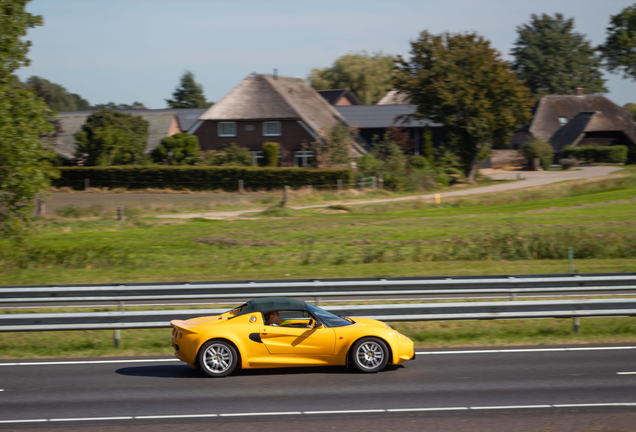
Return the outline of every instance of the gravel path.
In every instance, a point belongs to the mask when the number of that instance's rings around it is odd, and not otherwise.
[[[519,181],[474,188],[440,193],[441,197],[453,197],[506,191],[539,186],[570,180],[600,177],[606,176],[623,168],[615,166],[590,166],[582,167],[577,171],[542,171],[538,172],[524,171],[499,171],[488,175],[494,180],[507,180],[524,179]],[[297,210],[313,208],[323,208],[338,204],[350,206],[355,205],[426,199],[433,199],[436,194],[424,194],[395,198],[360,200],[349,200],[320,204],[290,207]],[[180,214],[162,215],[156,217],[163,218],[175,218],[179,219],[200,218],[220,220],[232,218],[251,213],[257,213],[266,209],[260,209],[217,212],[211,212]]]

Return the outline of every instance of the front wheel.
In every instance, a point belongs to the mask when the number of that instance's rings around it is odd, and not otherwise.
[[[354,344],[352,348],[352,359],[354,364],[359,371],[367,373],[375,373],[385,368],[389,358],[389,351],[386,343],[379,339],[369,337],[361,339]]]
[[[236,367],[238,362],[238,355],[236,350],[230,343],[220,340],[212,340],[205,343],[200,349],[197,357],[197,361],[200,368],[205,374],[211,377],[224,377],[232,373]]]

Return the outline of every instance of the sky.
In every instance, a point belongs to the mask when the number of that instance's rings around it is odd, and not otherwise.
[[[94,104],[112,102],[129,104],[138,100],[152,109],[165,108],[185,70],[192,71],[209,101],[218,101],[251,72],[271,73],[275,67],[280,75],[307,77],[312,68],[327,68],[340,55],[365,51],[408,56],[410,44],[424,30],[434,33],[475,31],[491,41],[493,46],[507,59],[517,37],[516,27],[529,22],[531,14],[561,14],[575,19],[575,31],[583,33],[594,46],[604,43],[610,16],[633,4],[635,0],[536,0],[526,1],[496,0],[178,0],[31,0],[26,9],[31,13],[43,16],[44,26],[29,30],[26,37],[33,45],[29,54],[31,65],[18,71],[20,79],[35,75],[61,85]],[[606,73],[608,97],[619,105],[636,101],[636,83],[618,75]]]

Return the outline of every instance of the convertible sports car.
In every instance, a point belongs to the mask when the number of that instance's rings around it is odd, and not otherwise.
[[[280,297],[271,297],[252,300],[221,315],[171,321],[172,331],[172,343],[176,357],[192,367],[198,367],[209,377],[222,377],[231,374],[237,366],[244,368],[268,368],[297,366],[342,365],[352,364],[360,371],[370,373],[382,370],[389,364],[397,364],[413,359],[415,355],[413,341],[382,322],[373,319],[340,317],[300,300]],[[279,311],[279,323],[266,324],[265,315],[274,311]]]

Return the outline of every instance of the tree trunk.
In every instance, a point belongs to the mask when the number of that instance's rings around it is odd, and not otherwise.
[[[477,171],[479,169],[480,161],[479,156],[481,148],[481,144],[477,144],[475,147],[475,153],[473,157],[468,176],[468,179],[467,179],[469,183],[474,183]]]

